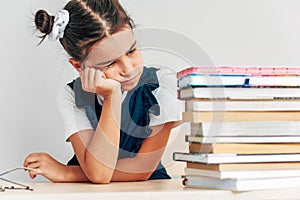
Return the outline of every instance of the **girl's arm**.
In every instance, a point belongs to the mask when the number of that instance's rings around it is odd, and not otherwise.
[[[119,137],[120,129],[119,125],[120,119],[119,113],[121,105],[118,101],[121,101],[121,97],[116,96],[115,98],[107,99],[103,102],[102,113],[96,131],[88,130],[81,131],[72,135],[69,139],[72,144],[75,153],[80,164],[80,166],[67,166],[57,161],[52,157],[45,153],[32,153],[25,158],[24,167],[37,169],[29,171],[29,176],[34,179],[37,175],[41,175],[53,182],[80,182],[91,181],[95,183],[110,183],[117,161],[119,146]]]
[[[120,83],[111,79],[106,79],[105,74],[101,71],[91,68],[83,71],[81,73],[82,86],[84,90],[101,94],[104,98],[102,106],[101,116],[99,120],[97,128],[93,134],[89,130],[81,131],[77,134],[75,134],[69,138],[82,170],[87,178],[94,183],[110,183],[117,161],[119,148],[121,112],[121,100],[122,96]]]
[[[136,157],[132,158],[127,158],[119,160],[118,161],[112,177],[111,181],[135,181],[148,180],[151,175],[154,171],[159,163],[168,141],[169,136],[172,128],[177,125],[177,122],[168,122],[168,123],[161,125],[151,127],[153,131],[149,137],[143,141],[141,148],[138,153]],[[69,180],[78,181],[87,181],[80,173],[85,173],[81,171],[78,165],[77,168],[69,169],[68,174],[67,172]],[[72,140],[75,144],[84,147],[82,141],[83,140],[79,138],[79,134],[74,134]],[[87,141],[89,136],[91,139],[91,135],[86,131],[86,139]]]
[[[156,168],[161,159],[162,155],[167,144],[170,132],[175,125],[176,122],[170,122],[163,125],[155,126],[151,127],[153,131],[151,135],[146,139],[144,141],[136,157],[122,159],[118,161],[110,181],[135,181],[146,180],[149,178]],[[81,166],[67,166],[60,163],[47,154],[43,153],[37,153],[29,155],[26,159],[24,166],[35,168],[38,168],[38,170],[28,172],[32,178],[39,174],[44,176],[53,182],[87,182],[91,181],[85,174]],[[86,130],[71,136],[72,145],[75,146],[77,152],[84,152],[87,145],[92,138],[92,135],[90,131]],[[100,168],[95,167],[95,170],[100,171]],[[77,154],[77,158],[81,158]],[[29,165],[30,161],[33,161]]]
[[[75,153],[80,164],[82,170],[86,176],[89,180],[95,183],[106,183],[110,182],[117,162],[119,147],[120,132],[121,92],[109,98],[105,98],[102,108],[102,113],[96,131],[92,135],[90,130],[82,131],[77,134],[72,135],[69,139],[72,144]]]
[[[167,145],[170,133],[172,128],[175,127],[176,122],[168,122],[168,123],[151,127],[152,131],[153,130],[151,135],[143,141],[142,145],[136,157],[118,160],[117,165],[112,178],[112,181],[131,181],[148,180],[157,167],[162,157],[164,151]]]
[[[81,131],[72,135],[69,139],[70,140],[82,170],[85,176],[79,175],[82,177],[86,177],[91,181],[95,183],[106,183],[110,182],[117,162],[119,148],[120,132],[121,108],[121,98],[122,96],[120,83],[111,79],[106,79],[102,72],[92,69],[88,69],[81,73],[82,85],[84,90],[101,94],[104,98],[102,109],[102,113],[95,131],[89,130]],[[60,178],[62,173],[69,173],[78,168],[63,167],[51,157],[51,160],[49,157],[42,154],[31,154],[24,160],[24,166],[39,169],[34,171],[30,171],[30,175],[33,179],[36,174],[40,174],[52,181],[56,181]],[[44,163],[47,163],[51,165],[45,165]],[[55,173],[57,173],[57,177],[55,177]]]

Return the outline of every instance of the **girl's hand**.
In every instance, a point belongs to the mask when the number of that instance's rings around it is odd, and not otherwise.
[[[26,167],[35,169],[37,170],[29,170],[29,174],[30,178],[34,179],[37,175],[41,175],[53,182],[64,182],[66,173],[65,170],[66,170],[66,166],[62,164],[57,161],[47,153],[33,153],[29,155],[28,155],[25,160],[23,166]]]
[[[94,69],[95,68],[85,68],[80,74],[83,90],[94,93],[101,94],[104,98],[112,96],[114,92],[118,91],[121,92],[121,85],[119,82],[112,79],[107,79],[102,71]]]

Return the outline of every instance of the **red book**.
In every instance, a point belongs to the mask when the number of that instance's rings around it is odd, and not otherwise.
[[[300,67],[253,67],[231,66],[226,66],[206,67],[194,66],[182,70],[177,73],[177,78],[180,78],[187,75],[196,74],[210,74],[229,75],[237,75],[258,76],[300,76]]]

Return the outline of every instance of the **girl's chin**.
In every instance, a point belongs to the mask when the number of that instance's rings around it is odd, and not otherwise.
[[[127,85],[123,84],[125,85],[121,85],[121,90],[124,91],[129,91],[135,88],[137,84],[131,85]]]

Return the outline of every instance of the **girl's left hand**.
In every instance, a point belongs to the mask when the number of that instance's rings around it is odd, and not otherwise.
[[[101,71],[93,68],[85,68],[84,70],[80,72],[80,75],[82,83],[82,87],[84,91],[100,94],[101,94],[104,98],[109,97],[115,93],[117,91],[121,93],[121,84],[117,81],[112,79],[106,78],[105,74]]]
[[[28,155],[24,161],[23,167],[24,165],[24,167],[36,169],[37,170],[29,170],[29,175],[33,180],[37,175],[41,175],[53,182],[63,182],[65,175],[66,166],[56,160],[48,154],[46,153],[33,153]]]

